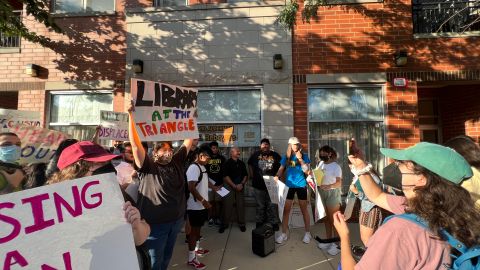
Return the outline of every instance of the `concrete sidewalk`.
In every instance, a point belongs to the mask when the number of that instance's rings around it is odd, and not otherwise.
[[[251,247],[251,232],[254,228],[255,224],[247,224],[247,231],[242,233],[237,225],[232,225],[222,234],[218,234],[218,227],[203,226],[202,233],[204,239],[201,243],[202,247],[210,250],[210,254],[198,259],[207,266],[207,269],[216,270],[233,270],[239,269],[254,270],[258,269],[273,270],[292,270],[315,269],[336,270],[341,255],[331,256],[317,247],[317,242],[313,239],[310,244],[304,244],[302,240],[304,233],[304,228],[290,229],[289,238],[285,244],[281,245],[276,244],[276,251],[268,256],[263,258],[253,254]],[[195,268],[187,265],[187,246],[184,233],[179,233],[173,256],[169,269],[176,270],[191,270]],[[360,241],[357,222],[350,225],[350,232],[352,243],[356,245],[360,244]],[[320,223],[312,226],[311,230],[312,236],[324,236],[324,225]]]

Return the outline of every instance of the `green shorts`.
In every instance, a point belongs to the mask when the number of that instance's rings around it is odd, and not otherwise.
[[[316,189],[319,190],[322,201],[325,207],[333,207],[340,206],[341,202],[341,190],[338,188],[328,190],[324,190],[319,187]]]

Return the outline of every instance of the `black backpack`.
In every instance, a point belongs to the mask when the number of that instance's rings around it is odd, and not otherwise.
[[[200,165],[195,162],[194,161],[191,165],[195,164],[198,168],[200,172],[199,177],[198,175],[197,183],[196,181],[195,186],[197,186],[203,179],[203,174],[208,172],[206,170],[204,171],[203,172],[200,166]],[[189,195],[190,197],[190,192],[188,188],[188,182],[186,172],[185,173],[185,196],[188,201]],[[194,201],[196,201],[196,198],[194,198]],[[187,169],[188,171],[188,168]]]

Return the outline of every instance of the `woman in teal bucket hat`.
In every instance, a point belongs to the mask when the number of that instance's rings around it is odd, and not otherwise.
[[[400,150],[381,148],[380,151],[387,157],[394,159],[402,175],[402,187],[405,197],[391,195],[383,192],[375,183],[369,172],[372,166],[360,158],[360,150],[354,149],[355,154],[348,157],[354,167],[351,172],[359,176],[361,185],[367,197],[375,204],[395,214],[409,213],[425,221],[428,225],[428,230],[416,223],[396,216],[382,225],[369,241],[367,245],[367,249],[361,260],[356,264],[350,250],[349,230],[342,214],[338,212],[334,214],[334,223],[341,239],[341,265],[343,270],[354,269],[366,269],[370,270],[381,269],[395,270],[414,269],[448,269],[452,268],[451,248],[444,235],[442,229],[470,248],[480,244],[480,212],[476,209],[468,192],[460,186],[462,181],[472,176],[472,171],[469,165],[462,156],[450,148],[435,144],[423,142],[408,148]]]

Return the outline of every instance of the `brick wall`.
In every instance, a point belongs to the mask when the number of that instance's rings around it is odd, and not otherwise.
[[[476,70],[480,69],[480,37],[414,39],[412,27],[411,1],[403,0],[379,3],[339,5],[320,7],[318,11],[318,19],[313,19],[310,24],[303,23],[299,12],[297,19],[297,25],[293,31],[292,57],[293,57],[293,75],[374,72],[404,72],[421,71]],[[387,120],[387,137],[390,147],[403,148],[420,141],[417,114],[417,90],[415,82],[411,82],[407,90],[394,89],[388,82],[386,86]],[[294,107],[295,135],[301,137],[307,137],[306,115],[307,103],[296,103]],[[406,50],[408,54],[408,64],[404,67],[394,67],[393,54],[399,50]],[[302,98],[306,96],[307,86],[298,83],[294,88],[294,97]],[[480,134],[477,122],[473,120],[466,124],[468,134]],[[299,4],[301,10],[303,6],[303,0]]]
[[[18,110],[29,111],[36,111],[40,112],[40,118],[42,123],[42,127],[45,127],[46,113],[45,114],[46,102],[46,92],[43,90],[29,90],[25,91],[18,91]]]

